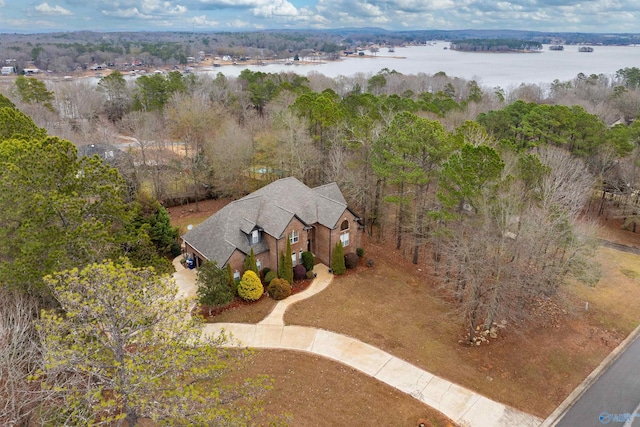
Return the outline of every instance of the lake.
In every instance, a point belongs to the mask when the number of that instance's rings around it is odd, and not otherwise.
[[[243,69],[270,73],[293,72],[303,75],[315,72],[334,78],[340,76],[352,76],[358,73],[374,74],[385,68],[405,74],[433,74],[442,71],[451,77],[460,77],[468,80],[475,79],[480,85],[491,88],[497,86],[507,90],[522,83],[543,84],[552,82],[556,79],[563,81],[572,79],[580,73],[614,75],[617,70],[627,67],[640,67],[640,46],[594,46],[594,51],[590,53],[578,52],[578,46],[568,45],[561,51],[550,51],[547,44],[542,51],[533,53],[484,53],[462,52],[450,50],[448,42],[439,42],[433,45],[404,47],[395,48],[395,52],[389,53],[385,47],[374,58],[347,57],[342,60],[308,65],[287,65],[283,64],[225,66],[200,71],[215,74],[220,72],[228,76],[238,76]]]

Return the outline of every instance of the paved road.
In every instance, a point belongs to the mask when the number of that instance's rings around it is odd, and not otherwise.
[[[626,427],[640,427],[640,339],[637,337],[630,345],[577,401],[555,426],[560,427],[600,427],[604,425]]]

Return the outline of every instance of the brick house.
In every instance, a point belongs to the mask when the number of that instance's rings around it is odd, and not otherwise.
[[[243,273],[245,258],[253,247],[259,269],[267,267],[277,272],[281,252],[286,251],[287,239],[291,244],[293,265],[301,264],[301,254],[305,251],[312,251],[317,261],[330,266],[331,255],[337,242],[342,240],[345,253],[355,252],[360,243],[363,230],[358,217],[349,208],[337,184],[333,183],[311,189],[295,178],[291,177],[278,180],[226,206],[183,236],[186,254],[199,266],[205,260],[216,261],[219,268],[230,264],[236,276]]]

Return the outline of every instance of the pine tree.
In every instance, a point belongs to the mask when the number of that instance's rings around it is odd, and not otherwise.
[[[252,247],[249,255],[245,257],[244,267],[244,271],[252,271],[258,275],[259,277],[259,272],[258,270],[256,258]]]
[[[291,245],[289,240],[287,240],[286,256],[284,256],[283,269],[282,275],[280,277],[288,281],[290,285],[292,285],[294,276],[293,274],[292,251]]]
[[[346,268],[344,256],[344,251],[343,246],[340,240],[336,245],[333,252],[332,257],[332,270],[335,275],[341,275],[346,272]]]

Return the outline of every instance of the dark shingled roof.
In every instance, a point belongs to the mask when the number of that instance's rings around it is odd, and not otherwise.
[[[209,260],[217,262],[220,267],[227,262],[236,248],[246,254],[250,252],[249,236],[252,230],[259,229],[278,239],[283,237],[284,230],[294,216],[307,225],[320,224],[331,229],[335,228],[339,220],[347,207],[346,201],[336,183],[332,183],[311,189],[295,178],[291,177],[278,180],[240,199],[229,204],[183,236],[183,240]],[[253,245],[254,253],[258,254],[269,250],[263,239],[259,244]]]

